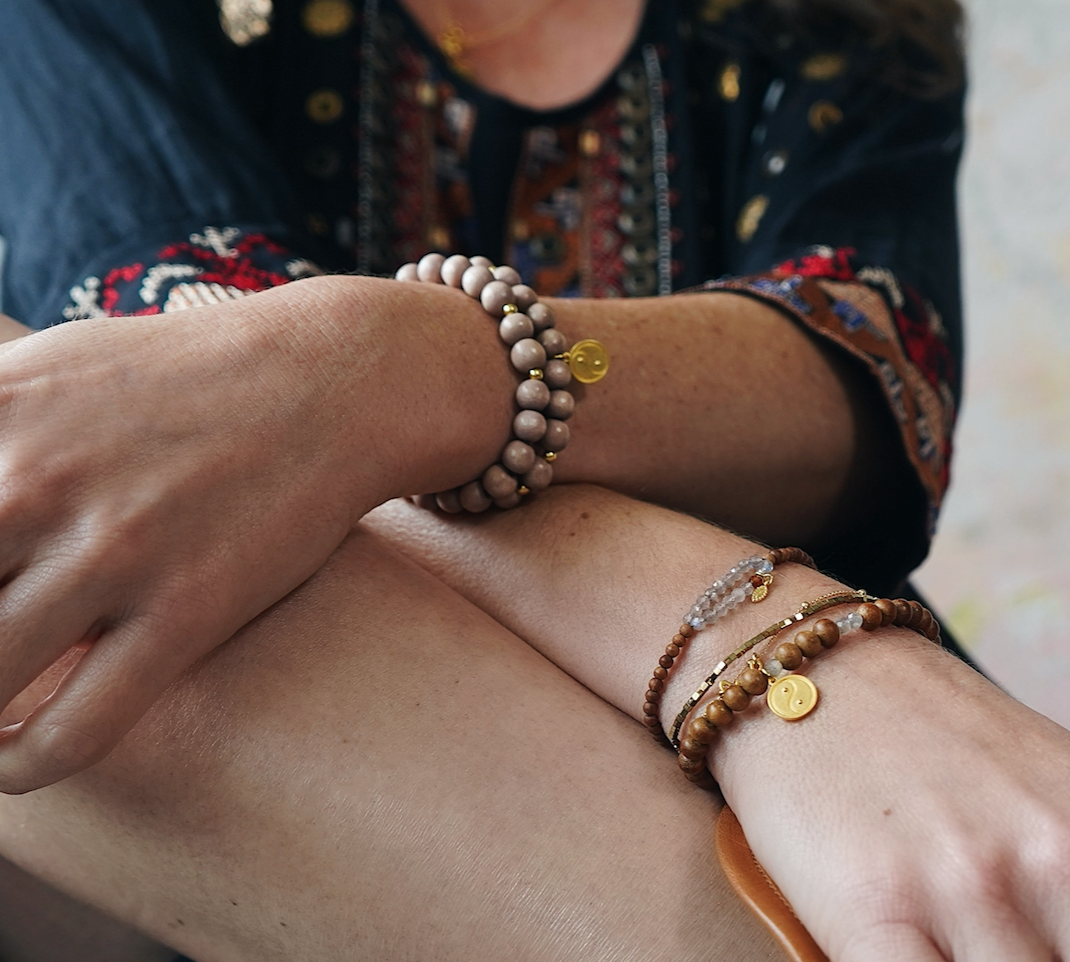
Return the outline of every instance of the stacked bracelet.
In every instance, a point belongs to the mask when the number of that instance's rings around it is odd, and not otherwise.
[[[706,766],[708,750],[720,731],[731,724],[736,714],[746,709],[754,696],[765,694],[770,709],[781,718],[792,721],[805,717],[817,706],[818,690],[807,676],[790,673],[802,665],[804,658],[812,658],[837,644],[841,637],[856,630],[872,631],[880,627],[893,625],[910,628],[939,644],[939,626],[929,611],[915,601],[875,599],[862,592],[848,592],[831,595],[805,605],[793,616],[771,627],[763,635],[768,639],[800,619],[800,613],[813,614],[851,599],[865,598],[853,611],[837,619],[821,618],[811,628],[798,631],[792,641],[779,643],[771,657],[763,663],[757,655],[752,656],[747,667],[729,685],[722,682],[719,696],[709,702],[689,724],[679,744],[678,765],[688,779],[704,787],[713,787],[714,781]],[[684,720],[707,688],[700,689],[685,705],[678,719]]]
[[[770,550],[765,556],[752,556],[737,563],[700,596],[689,611],[661,657],[649,682],[643,707],[643,722],[658,743],[670,744],[662,731],[659,715],[663,688],[677,656],[696,632],[718,620],[749,598],[752,603],[759,603],[767,596],[773,579],[772,572],[777,565],[793,561],[814,568],[814,561],[800,548],[788,547]],[[743,652],[732,654],[722,665],[726,666]]]
[[[494,266],[487,258],[430,253],[417,262],[404,264],[395,274],[396,279],[444,284],[461,290],[480,303],[488,315],[499,323],[499,335],[509,349],[512,366],[525,377],[516,389],[515,400],[519,409],[513,420],[513,439],[506,444],[499,461],[487,468],[480,477],[458,488],[419,499],[421,504],[433,503],[447,513],[482,512],[493,504],[501,508],[515,508],[525,495],[545,489],[553,479],[552,463],[570,441],[568,422],[576,403],[567,388],[573,378],[586,385],[601,380],[608,370],[608,355],[601,343],[587,338],[569,347],[564,335],[556,329],[553,313],[522,280],[512,266]]]

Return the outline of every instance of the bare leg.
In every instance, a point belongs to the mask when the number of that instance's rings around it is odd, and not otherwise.
[[[715,803],[683,782],[669,758],[635,722],[596,698],[484,613],[363,528],[358,531],[314,578],[201,663],[173,688],[109,759],[89,772],[27,796],[0,798],[0,850],[34,873],[204,962],[240,960],[600,960],[779,959],[769,940],[739,904],[714,866],[710,842]]]

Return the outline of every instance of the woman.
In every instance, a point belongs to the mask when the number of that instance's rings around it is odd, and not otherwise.
[[[635,602],[662,597],[673,611],[698,585],[620,566],[647,545],[694,539],[682,557],[730,563],[744,546],[709,528],[589,490],[552,492],[515,513],[450,529],[391,510],[341,544],[366,511],[396,495],[449,489],[477,477],[509,438],[511,375],[480,307],[445,286],[348,277],[318,277],[247,298],[236,295],[314,272],[305,251],[331,266],[386,267],[380,258],[484,242],[492,256],[504,221],[522,269],[550,293],[662,293],[725,272],[779,271],[674,299],[554,301],[560,329],[610,344],[616,373],[584,397],[557,479],[600,482],[779,542],[801,541],[849,576],[891,586],[917,559],[943,486],[953,387],[942,323],[903,282],[920,287],[953,333],[957,316],[951,190],[959,143],[958,96],[922,100],[900,88],[942,75],[902,29],[883,38],[903,55],[872,59],[865,44],[898,19],[781,18],[760,7],[529,4],[505,21],[499,11],[423,4],[363,9],[321,2],[278,6],[264,46],[227,47],[207,9],[126,8],[120,30],[106,5],[42,3],[11,10],[3,57],[13,132],[3,229],[9,245],[5,306],[38,327],[61,315],[80,322],[32,337],[5,352],[8,565],[6,702],[79,640],[93,643],[53,696],[10,732],[0,755],[0,785],[10,792],[41,787],[97,761],[156,702],[117,754],[80,777],[6,805],[5,851],[33,871],[199,957],[307,956],[472,957],[480,944],[517,957],[568,957],[586,937],[597,955],[619,957],[671,916],[670,954],[703,952],[733,931],[702,897],[709,867],[700,866],[684,915],[669,882],[710,809],[687,795],[682,837],[653,836],[675,854],[647,887],[608,885],[609,914],[589,897],[616,852],[636,852],[665,787],[641,795],[606,771],[643,771],[658,755],[628,728],[561,785],[546,775],[571,731],[621,723],[519,644],[527,639],[612,704],[628,709],[631,684],[605,676],[615,659],[650,660],[626,645],[591,664],[571,656],[576,637],[539,630],[550,617],[526,586],[556,560],[593,570],[561,605],[569,626],[582,625],[582,601],[635,581]],[[1019,866],[1021,848],[1038,837],[989,814],[966,819],[960,793],[982,760],[983,726],[957,724],[931,703],[944,687],[1020,729],[1022,743],[1066,759],[1063,735],[904,639],[836,654],[840,666],[891,668],[896,684],[850,689],[869,703],[908,713],[877,753],[891,781],[856,774],[875,729],[826,711],[828,736],[855,761],[840,769],[820,745],[737,739],[734,759],[714,762],[761,858],[834,957],[1052,956],[1066,887],[1047,863]],[[435,773],[445,801],[431,818],[413,791],[427,776],[398,763],[393,733],[355,737],[351,691],[370,671],[377,683],[364,722],[402,713],[412,698],[433,717]],[[1047,825],[1042,853],[1055,864],[1063,848],[1062,761],[1028,790],[1005,749],[984,769],[984,801],[1026,808]],[[839,836],[797,845],[798,799],[787,812],[767,773],[786,756],[808,806],[848,796]],[[628,801],[628,813],[594,846],[586,833],[545,847],[545,833],[565,814],[587,813],[598,798]],[[287,732],[321,699],[313,733],[283,744],[265,782],[264,704],[276,702]],[[473,842],[468,825],[510,783],[540,802]],[[425,930],[398,908],[436,882],[439,853],[463,885],[436,905]],[[947,878],[979,831],[982,896],[963,908]],[[487,894],[522,837],[535,867],[500,903]],[[293,893],[294,848],[315,850],[293,918],[272,911]],[[929,842],[949,854],[919,867],[906,842],[947,807]],[[439,679],[461,680],[475,651],[482,718]],[[787,572],[783,604],[829,588],[825,578]],[[515,717],[516,698],[563,724],[533,731]],[[246,632],[157,700],[181,671],[247,624]],[[371,909],[359,919],[322,908],[330,891]],[[214,305],[169,319],[104,319],[209,302]],[[708,663],[746,635],[710,629]],[[564,536],[594,514],[602,519],[578,553]],[[393,654],[413,632],[431,639],[398,669]],[[386,841],[414,823],[426,826],[402,856]],[[483,718],[521,754],[486,750]],[[600,636],[615,609],[601,602],[584,638]],[[814,881],[827,881],[845,917],[816,901]],[[898,783],[897,801],[874,823],[871,803]],[[490,944],[498,905],[511,914],[507,939]],[[948,747],[915,757],[933,729],[948,732]],[[48,682],[11,708],[13,722],[39,703]],[[277,76],[277,97],[258,72],[281,66],[310,76]],[[348,766],[361,775],[334,796],[327,787]],[[681,692],[703,673],[698,657],[675,681]],[[62,823],[75,829],[54,851],[42,843]],[[877,835],[873,858],[857,866],[854,853]],[[661,630],[627,609],[645,639]],[[300,112],[319,142],[293,134]],[[1004,926],[989,909],[1011,896]],[[25,105],[57,89],[48,111]],[[813,242],[831,247],[782,263]],[[920,803],[900,794],[909,772]]]

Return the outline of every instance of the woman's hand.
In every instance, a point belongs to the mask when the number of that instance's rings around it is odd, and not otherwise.
[[[513,378],[491,328],[474,325],[463,311],[483,312],[461,293],[369,279],[326,278],[298,283],[221,306],[154,318],[125,318],[72,322],[0,350],[0,705],[5,705],[37,675],[76,644],[87,643],[87,651],[50,696],[21,723],[0,731],[0,791],[21,792],[47,784],[99,760],[182,670],[316,572],[362,514],[386,497],[462,483],[492,459],[508,430],[508,411],[498,421],[483,411],[496,411]],[[482,384],[450,384],[463,357],[487,373]],[[456,325],[440,305],[453,293]],[[440,318],[434,330],[416,321],[422,315]]]
[[[726,798],[738,814],[754,851],[833,962],[1004,962],[1042,962],[1070,958],[1070,733],[1011,699],[956,659],[901,631],[858,640],[814,662],[811,675],[822,690],[822,705],[805,724],[784,723],[764,712],[737,725],[711,755]]]

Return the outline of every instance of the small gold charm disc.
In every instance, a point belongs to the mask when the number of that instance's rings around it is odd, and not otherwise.
[[[792,674],[778,680],[768,689],[767,702],[770,709],[781,718],[790,721],[799,720],[813,711],[818,701],[818,690],[812,681],[804,675]]]
[[[585,384],[593,384],[602,379],[608,371],[609,363],[609,357],[606,348],[598,340],[586,339],[574,344],[568,353],[567,363],[574,378],[578,381]]]

